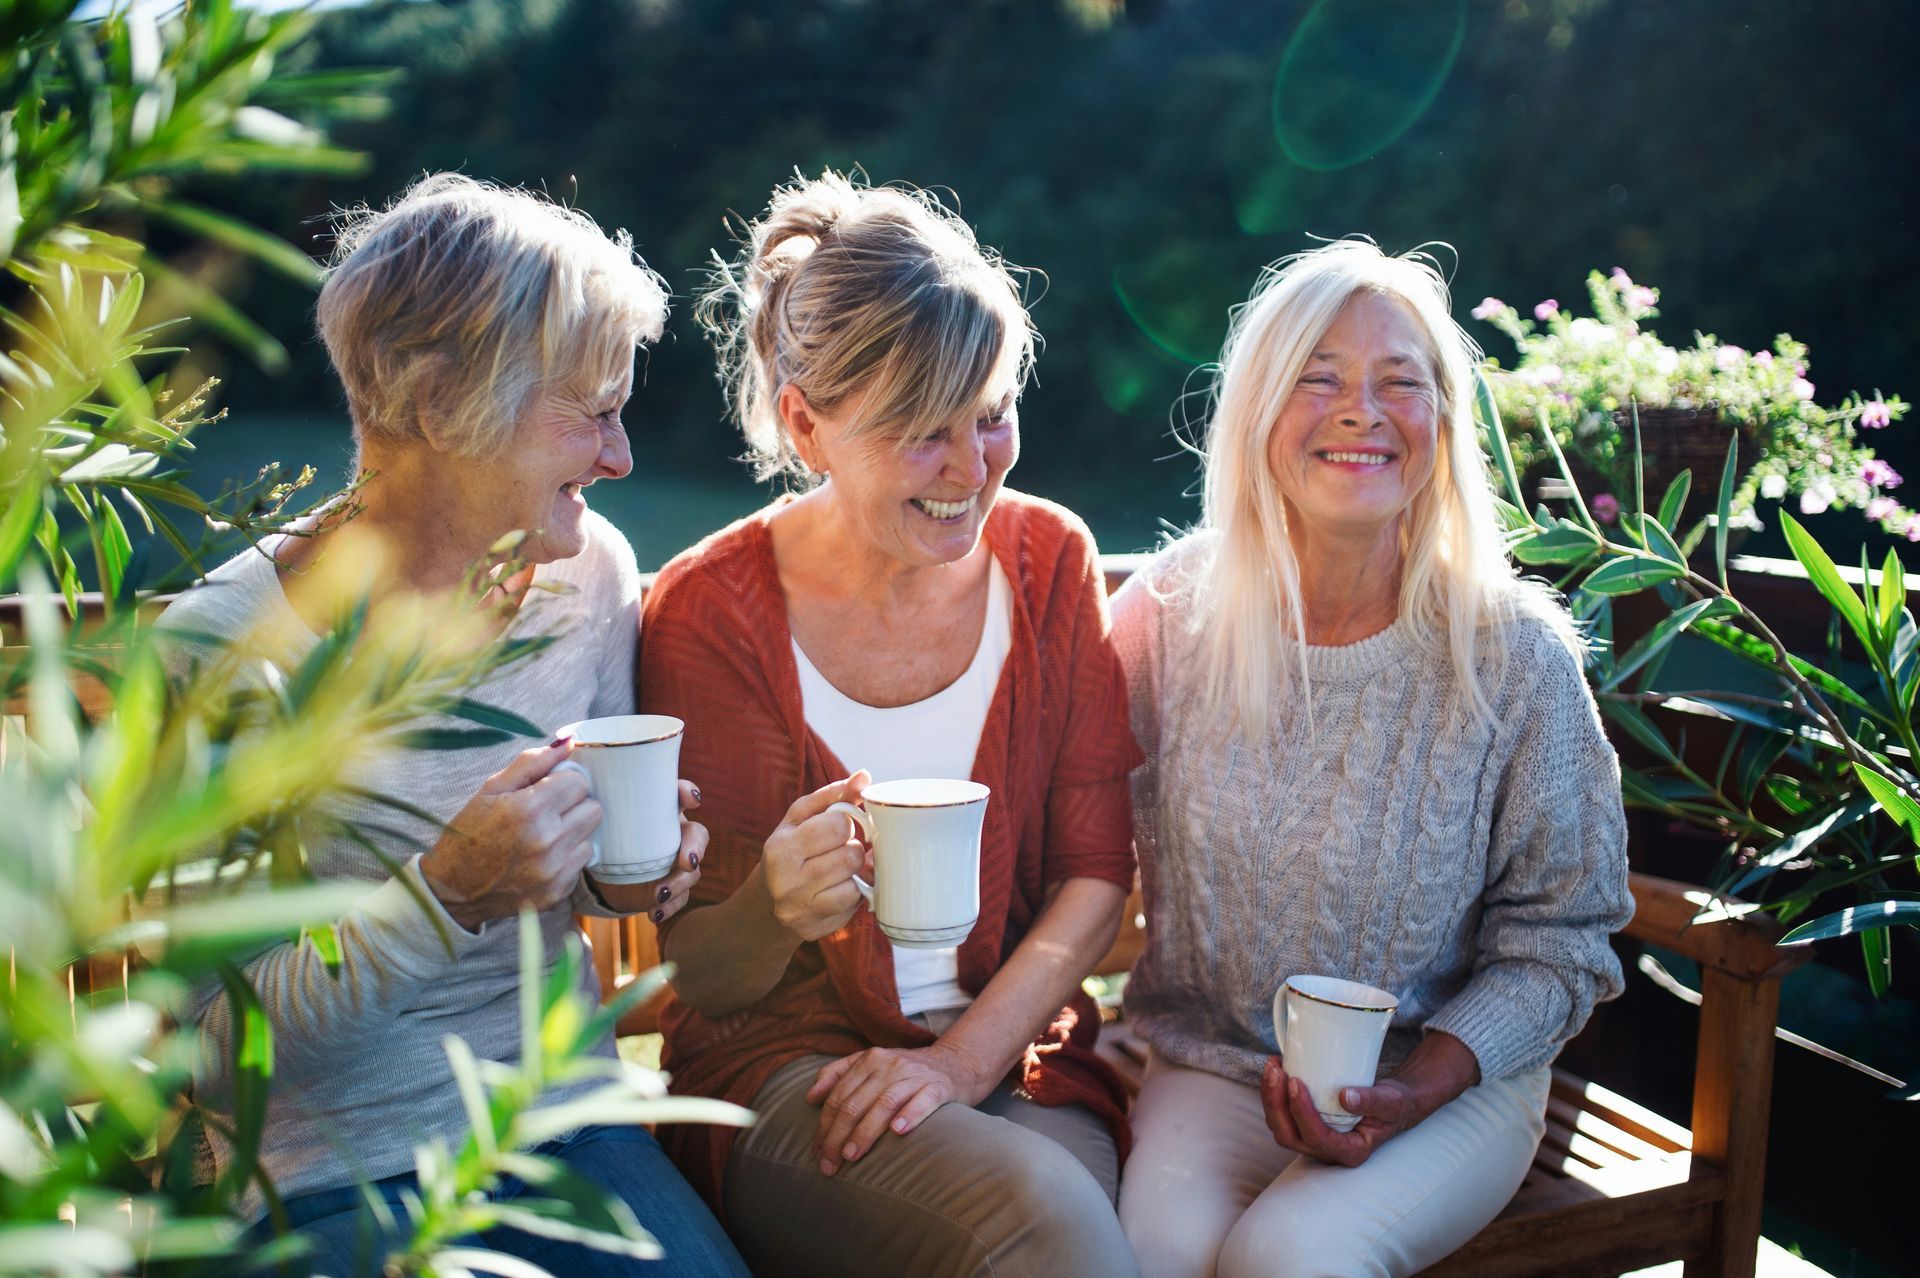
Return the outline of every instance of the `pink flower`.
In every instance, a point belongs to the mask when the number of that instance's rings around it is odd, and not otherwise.
[[[1884,496],[1878,496],[1870,498],[1865,508],[1865,517],[1871,521],[1878,522],[1885,519],[1898,508],[1898,503],[1894,499]]]
[[[1821,476],[1808,485],[1801,493],[1799,504],[1802,514],[1815,515],[1826,511],[1837,497],[1837,490],[1831,478]]]
[[[1623,290],[1633,287],[1633,282],[1622,267],[1616,266],[1612,271],[1609,278],[1616,288]]]
[[[1909,541],[1920,541],[1920,518],[1911,518],[1903,531]]]
[[[1815,388],[1813,384],[1803,377],[1795,376],[1790,383],[1790,390],[1795,397],[1802,401],[1811,401],[1815,394]]]
[[[1611,493],[1601,493],[1592,498],[1591,509],[1595,517],[1604,523],[1612,524],[1617,521],[1620,511],[1620,503]]]
[[[1773,355],[1771,351],[1762,350],[1755,353],[1753,357],[1754,363],[1762,367],[1770,367],[1773,362]]]
[[[1891,424],[1891,415],[1888,407],[1882,400],[1877,399],[1864,403],[1861,407],[1858,425],[1864,428],[1874,429],[1885,428]]]
[[[1546,299],[1536,305],[1533,312],[1537,321],[1546,322],[1558,313],[1559,307],[1557,299]]]
[[[1654,289],[1642,286],[1635,286],[1628,291],[1627,302],[1629,306],[1638,309],[1645,309],[1653,307],[1657,303],[1658,295]]]
[[[1860,466],[1860,478],[1869,485],[1879,488],[1891,488],[1899,485],[1903,478],[1888,463],[1876,458],[1866,461]]]
[[[1470,312],[1474,319],[1485,320],[1498,313],[1505,308],[1505,304],[1497,298],[1487,296],[1475,307]]]
[[[1746,355],[1745,350],[1737,345],[1726,344],[1719,347],[1716,352],[1715,357],[1716,366],[1723,369],[1731,368],[1737,366]]]

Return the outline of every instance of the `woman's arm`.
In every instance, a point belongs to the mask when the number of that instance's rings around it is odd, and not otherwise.
[[[1535,676],[1523,693],[1509,700],[1519,717],[1500,784],[1489,838],[1488,872],[1472,974],[1463,988],[1429,1019],[1425,1028],[1455,1036],[1472,1051],[1485,1078],[1497,1079],[1543,1065],[1584,1025],[1595,1004],[1619,993],[1623,975],[1608,938],[1633,915],[1626,856],[1626,831],[1617,758],[1601,729],[1597,712],[1572,654],[1545,637],[1530,653],[1517,644],[1513,657]]]
[[[905,1135],[948,1100],[972,1105],[992,1092],[1069,999],[1116,937],[1125,905],[1126,891],[1108,880],[1075,877],[1059,884],[1023,939],[958,1021],[931,1047],[919,1049],[871,1049],[843,1058],[824,1068],[806,1098],[824,1106],[814,1145],[823,1173],[831,1175],[842,1162],[856,1161],[888,1128]]]
[[[776,986],[799,945],[836,932],[852,918],[862,899],[851,878],[862,870],[866,855],[845,815],[826,811],[833,803],[857,800],[869,778],[863,770],[796,800],[766,844],[761,858],[732,893],[718,903],[690,911],[670,932],[662,953],[678,965],[672,988],[683,1001],[711,1019],[759,1001]]]

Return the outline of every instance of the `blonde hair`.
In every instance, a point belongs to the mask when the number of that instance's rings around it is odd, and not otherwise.
[[[794,385],[821,412],[835,414],[864,392],[853,432],[885,429],[910,446],[969,413],[980,412],[1006,378],[1023,385],[1036,341],[1013,269],[981,244],[962,220],[926,191],[861,185],[829,169],[816,179],[799,179],[774,191],[766,215],[742,228],[742,251],[732,264],[721,259],[695,312],[717,347],[721,380],[758,477],[809,477],[782,425],[777,402],[783,386]]]
[[[336,249],[317,307],[318,330],[344,386],[358,439],[433,440],[454,453],[483,459],[500,455],[536,393],[556,385],[597,397],[623,379],[639,343],[658,339],[666,317],[666,292],[658,276],[638,259],[624,230],[606,236],[587,215],[532,193],[446,173],[422,177],[380,212],[363,207],[342,213],[336,224]]]
[[[1458,681],[1476,717],[1490,724],[1495,717],[1479,669],[1484,658],[1498,668],[1506,661],[1509,621],[1522,613],[1541,618],[1571,648],[1577,645],[1570,617],[1541,587],[1519,581],[1506,557],[1472,408],[1472,371],[1480,350],[1451,317],[1447,284],[1430,257],[1418,252],[1392,257],[1365,239],[1344,239],[1281,260],[1266,268],[1247,302],[1235,311],[1221,356],[1204,450],[1203,518],[1196,532],[1212,535],[1185,575],[1189,623],[1202,638],[1205,683],[1214,709],[1232,715],[1249,738],[1266,731],[1279,698],[1299,694],[1312,712],[1299,568],[1288,533],[1288,510],[1271,473],[1269,441],[1314,347],[1350,300],[1361,294],[1383,295],[1405,305],[1423,333],[1438,392],[1438,443],[1432,475],[1401,518],[1402,573],[1398,613],[1447,643]]]

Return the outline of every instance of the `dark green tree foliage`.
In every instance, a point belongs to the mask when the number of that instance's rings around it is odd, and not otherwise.
[[[1751,5],[1722,0],[1668,6],[1607,0],[1163,0],[1153,3],[908,0],[534,0],[383,4],[328,14],[316,55],[325,64],[409,67],[391,116],[339,134],[377,156],[366,180],[311,184],[303,201],[255,210],[321,251],[313,218],[332,202],[385,198],[422,170],[446,167],[544,188],[634,232],[644,254],[687,297],[730,209],[749,216],[793,169],[862,164],[875,180],[951,186],[984,239],[1035,269],[1036,319],[1048,342],[1028,404],[1022,483],[1073,502],[1132,549],[1163,519],[1191,518],[1189,463],[1162,464],[1194,366],[1210,358],[1260,265],[1322,236],[1365,231],[1392,249],[1442,239],[1458,247],[1460,318],[1500,355],[1504,340],[1464,314],[1485,293],[1524,303],[1576,291],[1589,268],[1620,265],[1676,298],[1662,326],[1679,335],[1697,327],[1756,348],[1788,329],[1820,353],[1822,391],[1906,385],[1920,314],[1882,299],[1912,297],[1920,264],[1893,249],[1910,234],[1894,163],[1920,124],[1920,99],[1901,88],[1920,13],[1900,0]],[[631,422],[652,465],[720,468],[738,448],[722,423],[708,352],[679,306]],[[234,397],[313,409],[339,403],[313,342],[296,347],[296,376],[276,385],[250,379]],[[310,296],[280,286],[251,303],[292,346],[309,322]],[[1914,451],[1889,438],[1882,451],[1905,470]]]

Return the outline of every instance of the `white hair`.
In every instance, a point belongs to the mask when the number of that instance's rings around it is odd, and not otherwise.
[[[623,381],[638,344],[659,338],[666,317],[666,292],[658,276],[636,257],[625,231],[605,235],[587,215],[534,194],[443,172],[417,181],[383,210],[351,209],[339,221],[334,259],[316,309],[319,332],[344,386],[358,439],[427,440],[460,454],[484,459],[500,455],[537,392],[557,386],[597,398]]]
[[[1390,297],[1405,306],[1420,327],[1438,391],[1438,443],[1433,471],[1400,520],[1402,571],[1398,613],[1447,643],[1458,680],[1475,715],[1488,723],[1494,716],[1481,676],[1481,663],[1505,664],[1510,620],[1523,613],[1543,619],[1571,649],[1578,646],[1571,618],[1541,585],[1519,581],[1505,553],[1472,408],[1472,369],[1481,352],[1451,316],[1446,282],[1430,258],[1419,252],[1391,257],[1367,239],[1344,239],[1280,260],[1264,270],[1249,300],[1234,313],[1212,390],[1213,405],[1204,443],[1203,515],[1180,583],[1187,622],[1202,639],[1204,685],[1213,708],[1232,717],[1249,738],[1266,731],[1279,698],[1298,694],[1311,706],[1299,568],[1288,532],[1289,512],[1271,471],[1269,441],[1313,349],[1349,301],[1362,293]]]

